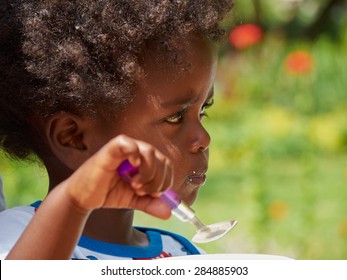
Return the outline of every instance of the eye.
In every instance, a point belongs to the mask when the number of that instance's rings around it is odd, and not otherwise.
[[[171,116],[166,119],[165,118],[165,122],[166,122],[170,124],[180,124],[182,122],[183,118],[184,115],[186,110],[183,110]]]
[[[206,109],[210,108],[213,104],[214,103],[214,99],[212,98],[209,99],[204,103],[200,112],[200,116],[201,118],[205,116],[208,116],[206,112]]]

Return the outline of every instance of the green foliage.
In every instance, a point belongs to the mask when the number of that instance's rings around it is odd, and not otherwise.
[[[26,205],[32,203],[37,200],[43,199],[48,190],[48,178],[44,168],[37,163],[21,162],[14,161],[4,155],[5,154],[0,153],[0,175],[2,176],[7,205],[9,207],[20,205]]]

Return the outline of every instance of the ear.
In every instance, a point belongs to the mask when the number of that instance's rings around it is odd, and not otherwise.
[[[84,140],[85,131],[87,128],[86,121],[82,118],[73,114],[64,112],[59,112],[52,115],[46,123],[45,130],[46,138],[53,155],[61,161],[64,165],[73,170],[77,169],[89,156],[87,147]]]

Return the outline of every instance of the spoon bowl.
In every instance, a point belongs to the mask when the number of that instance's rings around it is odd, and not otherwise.
[[[192,241],[195,243],[206,243],[211,242],[223,237],[225,235],[232,229],[236,226],[237,222],[236,220],[232,220],[230,221],[224,221],[216,223],[209,225],[205,225],[199,228],[198,229],[195,235],[193,236]]]

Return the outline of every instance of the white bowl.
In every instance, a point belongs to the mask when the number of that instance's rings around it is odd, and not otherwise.
[[[292,260],[294,259],[284,256],[277,255],[261,254],[203,254],[201,255],[192,255],[175,257],[167,258],[168,260],[171,259],[181,259],[188,260],[186,259],[195,260]]]

